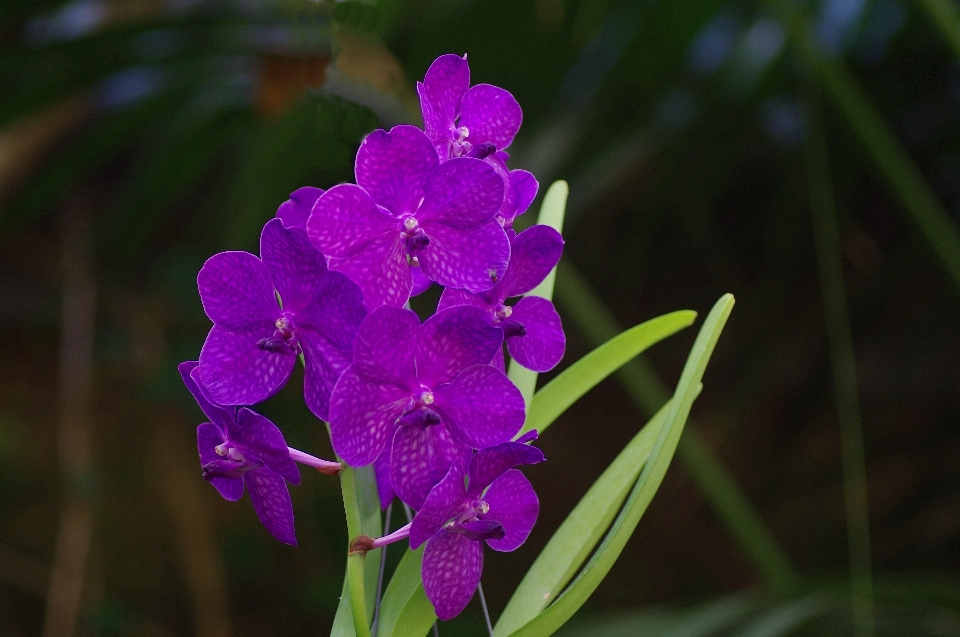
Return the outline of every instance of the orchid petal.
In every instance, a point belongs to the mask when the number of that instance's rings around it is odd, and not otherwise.
[[[284,543],[295,546],[297,544],[295,535],[292,503],[288,489],[283,479],[279,474],[265,466],[249,471],[244,474],[243,480],[249,492],[256,513],[262,524],[275,538]]]
[[[290,198],[279,206],[276,217],[282,220],[284,227],[289,228],[293,227],[305,230],[307,220],[317,200],[325,191],[320,188],[306,186],[298,189],[290,194]]]
[[[225,441],[222,431],[212,423],[203,423],[197,427],[197,443],[201,466],[220,458],[214,448]],[[209,481],[217,490],[223,498],[229,501],[236,501],[240,499],[243,493],[243,480],[238,478],[215,478]]]
[[[243,408],[238,411],[237,422],[241,428],[241,436],[235,441],[252,450],[265,465],[291,483],[296,485],[300,483],[299,469],[296,463],[290,456],[288,448],[282,434],[275,424],[265,417],[247,408]]]
[[[469,233],[460,232],[442,225],[435,225],[429,228],[428,235],[431,242],[417,255],[424,276],[442,285],[477,292],[488,290],[504,276],[510,256],[510,242],[500,223],[494,220]]]
[[[431,174],[426,186],[422,201],[416,214],[417,219],[429,235],[433,225],[439,224],[461,232],[471,232],[493,219],[504,201],[504,181],[492,167],[479,159],[460,157],[444,162]]]
[[[452,439],[447,428],[442,425],[423,426],[399,426],[393,440],[391,462],[391,483],[398,497],[414,509],[421,509],[431,490],[447,473],[451,465],[458,461],[465,464],[469,460],[470,448]]]
[[[439,164],[439,158],[432,142],[418,127],[407,125],[397,125],[388,132],[381,129],[371,132],[362,142],[356,156],[355,171],[357,184],[368,192],[376,203],[398,216],[415,212],[424,196],[424,188],[431,174]]]
[[[326,256],[340,258],[347,258],[358,254],[373,241],[385,235],[399,235],[399,221],[390,214],[377,206],[373,198],[362,187],[352,184],[340,184],[328,190],[318,199],[306,224],[306,231],[312,243]]]
[[[443,620],[449,620],[460,614],[470,601],[480,581],[483,565],[482,543],[473,541],[459,534],[440,530],[427,543],[423,556],[422,575],[425,594],[434,606],[437,616]]]
[[[467,494],[471,498],[476,498],[495,480],[509,470],[520,465],[537,464],[546,460],[541,450],[526,444],[509,441],[495,446],[483,448],[473,455],[470,461],[468,470],[469,482]]]
[[[332,445],[337,454],[349,464],[355,466],[362,466],[372,463],[380,454],[384,447],[397,419],[410,404],[409,390],[390,384],[376,384],[365,381],[357,373],[352,364],[343,373],[334,387],[330,400],[330,432]]]
[[[502,331],[492,326],[489,315],[481,309],[470,306],[458,306],[438,312],[422,324],[416,342],[416,368],[420,383],[435,389],[441,384],[449,382],[466,367],[488,362],[502,342]]]
[[[455,439],[478,449],[510,440],[522,427],[525,417],[525,404],[519,389],[500,371],[490,365],[482,364],[466,368],[449,384],[434,390],[434,402],[432,407],[441,417]]]
[[[518,234],[512,242],[510,260],[506,273],[498,288],[502,297],[507,298],[526,294],[540,283],[558,263],[561,256],[564,242],[559,232],[547,225],[535,225]]]
[[[483,519],[497,521],[503,526],[505,533],[504,537],[498,540],[488,539],[487,544],[496,551],[505,552],[513,551],[525,542],[537,519],[539,512],[539,500],[530,482],[519,470],[511,469],[495,480],[484,496],[484,500],[490,507]]]
[[[522,336],[506,337],[507,347],[511,357],[528,369],[541,373],[552,370],[562,359],[565,349],[565,338],[560,317],[551,301],[535,296],[529,296],[521,299],[512,309],[511,319],[523,325],[526,333]]]
[[[423,83],[418,84],[418,89],[426,134],[439,148],[449,144],[452,131],[456,119],[459,114],[462,97],[469,87],[470,73],[466,58],[450,54],[446,54],[437,58],[426,72]]]
[[[281,315],[274,295],[274,286],[268,269],[258,258],[247,252],[232,251],[219,253],[209,258],[199,272],[197,280],[204,311],[214,324],[235,331],[248,331],[264,324],[271,324]]]
[[[300,312],[312,302],[316,291],[327,274],[327,265],[323,254],[311,243],[304,230],[297,228],[285,228],[281,220],[275,218],[265,225],[261,234],[261,259],[270,271],[274,285],[280,296],[284,312]]]
[[[407,388],[411,391],[419,389],[415,364],[415,355],[418,339],[418,333],[421,329],[419,319],[415,313],[410,310],[388,306],[381,306],[369,314],[360,324],[354,349],[354,366],[357,374],[370,383],[388,383]]]
[[[459,124],[469,130],[468,140],[475,145],[486,142],[493,143],[498,150],[506,149],[512,142],[522,123],[522,109],[512,94],[501,88],[486,84],[478,84],[468,89],[464,95],[461,103]]]
[[[465,473],[461,463],[455,462],[450,468],[444,478],[433,487],[412,522],[409,539],[411,549],[416,549],[438,531],[454,516],[467,497],[464,487],[464,479]]]
[[[200,352],[198,373],[208,395],[216,402],[225,405],[250,405],[263,401],[280,389],[289,377],[296,360],[295,352],[274,353],[260,348],[257,343],[262,339],[272,337],[274,331],[271,326],[247,332],[234,332],[216,325],[210,331]]]
[[[330,264],[331,268],[342,272],[359,286],[362,291],[366,308],[372,310],[383,305],[391,305],[399,308],[406,303],[410,296],[413,283],[411,268],[407,261],[404,244],[399,234],[391,232],[374,239],[360,252],[347,259],[331,259]]]

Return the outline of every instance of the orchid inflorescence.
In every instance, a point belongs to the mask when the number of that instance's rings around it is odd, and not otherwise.
[[[360,145],[355,162],[356,183],[296,190],[262,230],[259,257],[246,252],[224,252],[207,259],[197,278],[203,309],[213,323],[197,361],[181,363],[179,373],[209,420],[196,430],[203,475],[227,500],[239,500],[246,486],[260,521],[281,542],[296,545],[292,505],[286,483],[299,484],[298,462],[332,475],[343,466],[288,447],[278,427],[248,407],[269,398],[284,385],[299,357],[304,366],[304,401],[313,414],[328,423],[334,452],[349,466],[373,465],[382,508],[397,498],[417,512],[408,525],[381,538],[354,537],[350,549],[356,553],[408,538],[412,549],[424,544],[422,575],[425,593],[442,620],[460,614],[478,587],[483,562],[482,541],[496,551],[513,551],[525,542],[538,516],[539,502],[529,480],[515,467],[544,461],[533,430],[518,437],[525,420],[524,398],[505,373],[504,347],[515,362],[538,373],[557,366],[566,346],[559,316],[549,299],[526,295],[548,276],[560,258],[564,241],[554,228],[537,224],[517,234],[512,225],[534,200],[539,185],[531,173],[507,168],[507,149],[522,123],[521,107],[507,90],[485,84],[471,85],[466,56],[442,55],[417,85],[425,130],[407,124],[370,133]],[[407,301],[436,283],[444,287],[436,313],[421,323]]]

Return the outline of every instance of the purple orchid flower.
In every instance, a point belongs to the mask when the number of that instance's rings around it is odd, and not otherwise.
[[[306,403],[313,413],[323,420],[328,419],[330,393],[340,374],[351,363],[353,343],[359,325],[366,313],[359,288],[341,273],[328,271],[323,255],[313,247],[303,230],[294,227],[285,228],[279,218],[265,224],[261,237],[261,259],[247,252],[223,252],[208,259],[198,275],[198,285],[205,312],[214,324],[201,350],[199,375],[212,401],[227,405],[251,405],[268,398],[287,381],[299,353],[303,354],[305,367],[304,392]],[[281,297],[282,307],[278,305],[276,293]]]
[[[470,87],[470,72],[466,56],[447,54],[439,57],[431,64],[422,83],[417,84],[425,131],[442,159],[466,156],[482,145],[490,145],[498,151],[506,149],[512,142],[522,123],[522,109],[512,95],[504,89],[487,84],[480,84]]]
[[[488,313],[493,325],[501,329],[510,355],[526,368],[539,372],[549,371],[559,363],[565,350],[565,340],[560,317],[551,301],[537,296],[525,296],[512,306],[506,304],[506,299],[524,294],[536,287],[558,263],[563,249],[563,239],[555,229],[544,225],[535,225],[522,232],[513,239],[511,258],[504,278],[489,290],[478,294],[447,288],[439,300],[438,310],[464,305],[476,306]]]
[[[461,158],[441,164],[429,139],[417,127],[402,125],[388,131],[378,130],[367,136],[358,150],[355,169],[357,185],[343,184],[332,187],[318,199],[306,227],[311,240],[331,261],[331,268],[340,270],[360,285],[369,310],[385,304],[401,307],[409,298],[413,284],[412,268],[419,267],[425,278],[447,286],[475,291],[488,290],[502,275],[509,257],[509,240],[495,217],[504,199],[503,181],[490,166],[474,158]]]
[[[290,194],[290,198],[279,207],[275,217],[282,220],[284,227],[295,227],[305,231],[307,220],[317,200],[325,191],[320,188],[306,186],[298,189]]]
[[[255,510],[261,522],[274,537],[287,544],[296,545],[292,504],[285,481],[295,485],[300,483],[299,471],[294,459],[328,474],[337,474],[342,466],[338,463],[325,461],[287,446],[279,429],[268,419],[247,408],[226,408],[208,401],[198,377],[196,360],[180,363],[178,369],[184,382],[209,421],[197,427],[197,442],[203,478],[209,481],[226,500],[234,501],[239,500],[246,486]]]
[[[502,335],[479,308],[464,306],[438,312],[421,325],[415,312],[383,305],[366,316],[358,331],[353,364],[345,370],[332,393],[330,413],[331,442],[338,455],[351,465],[361,466],[372,463],[385,452],[390,456],[377,464],[382,496],[394,489],[398,498],[419,509],[430,490],[455,461],[467,462],[471,450],[507,441],[521,428],[526,413],[522,394],[502,372],[487,364],[502,341]]]

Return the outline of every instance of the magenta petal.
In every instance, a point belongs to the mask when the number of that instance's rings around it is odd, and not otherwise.
[[[198,286],[204,310],[213,323],[234,331],[247,331],[266,323],[273,324],[280,315],[269,270],[257,257],[246,252],[233,251],[216,254],[207,260],[198,275]]]
[[[438,312],[447,308],[467,305],[477,307],[489,313],[492,322],[493,316],[493,307],[480,295],[469,292],[465,290],[459,290],[449,287],[444,289],[439,301],[437,309]]]
[[[397,125],[388,132],[381,129],[371,132],[362,142],[356,156],[355,170],[357,184],[368,192],[376,203],[398,216],[415,212],[424,196],[424,188],[431,174],[439,164],[437,152],[429,138],[418,128],[408,125]]]
[[[452,439],[449,432],[443,424],[424,427],[416,426],[402,426],[398,428],[393,440],[391,460],[391,483],[398,497],[414,509],[421,509],[432,488],[447,474],[450,466],[457,462],[467,463],[470,455],[470,448]]]
[[[469,484],[467,495],[472,498],[478,497],[486,487],[508,470],[520,465],[537,464],[546,460],[541,450],[526,444],[510,441],[491,447],[487,447],[478,451],[471,459],[468,467]]]
[[[344,371],[333,390],[330,401],[330,425],[331,441],[336,453],[350,465],[361,466],[370,464],[380,455],[397,420],[411,401],[408,390],[395,385],[368,383],[359,376],[352,365]]]
[[[327,265],[323,254],[311,243],[304,230],[297,228],[285,228],[281,220],[273,219],[266,223],[261,234],[261,259],[270,271],[274,285],[280,296],[284,312],[299,312],[309,305],[327,273]]]
[[[371,310],[386,304],[399,308],[409,299],[413,282],[410,266],[407,261],[403,242],[397,233],[389,232],[372,241],[360,252],[347,259],[331,259],[330,264],[331,268],[342,272],[358,285],[362,291],[366,307]]]
[[[510,256],[510,243],[502,226],[494,220],[468,233],[460,232],[444,226],[433,225],[428,232],[430,242],[418,256],[422,271],[426,277],[442,285],[477,292],[488,290],[504,276]]]
[[[386,509],[396,496],[390,476],[392,436],[388,435],[386,444],[383,450],[374,463],[374,470],[380,504],[382,511]]]
[[[468,140],[474,145],[487,142],[495,145],[498,150],[507,149],[522,124],[522,109],[514,97],[507,90],[487,84],[478,84],[467,90],[461,103],[459,124],[469,130]]]
[[[505,355],[502,347],[500,347],[494,355],[493,359],[488,363],[493,366],[500,371],[505,374],[507,373],[506,366]]]
[[[562,359],[565,349],[565,338],[560,317],[552,303],[540,297],[528,296],[521,299],[512,309],[511,320],[523,324],[526,331],[526,335],[509,337],[506,340],[508,350],[512,358],[525,367],[536,372],[547,372],[554,368]]]
[[[411,297],[416,296],[426,291],[431,286],[433,282],[424,275],[419,267],[411,267],[410,272],[412,277],[413,285],[410,294]]]
[[[311,412],[323,421],[329,421],[329,408],[332,391],[340,376],[352,361],[352,352],[339,349],[329,342],[324,335],[306,327],[301,327],[298,331],[303,352],[305,365],[304,382],[304,399]]]
[[[303,327],[319,333],[334,347],[342,351],[351,352],[360,324],[367,314],[364,304],[362,293],[358,286],[345,275],[339,272],[327,272],[319,281],[314,290],[310,304],[295,316],[297,329]]]
[[[464,469],[460,462],[455,462],[441,481],[436,484],[427,497],[423,505],[418,511],[412,522],[409,539],[411,549],[416,549],[438,531],[447,522],[459,512],[459,508],[464,502],[466,498],[464,487]]]
[[[201,350],[198,373],[208,395],[216,402],[225,405],[250,405],[263,401],[281,388],[288,378],[297,358],[293,353],[273,353],[259,348],[257,344],[260,339],[271,337],[274,331],[271,326],[248,332],[234,332],[215,325],[210,331]]]
[[[516,208],[515,217],[525,213],[536,197],[540,185],[532,173],[524,170],[511,170],[510,176],[511,187],[515,193],[516,199]]]
[[[425,594],[434,606],[437,616],[443,620],[449,620],[460,614],[470,601],[480,581],[483,565],[482,543],[470,540],[460,534],[441,530],[428,540],[424,553],[422,568],[422,577]]]
[[[418,84],[418,90],[426,135],[440,148],[449,145],[455,121],[459,113],[461,100],[469,86],[470,76],[469,67],[466,59],[452,54],[446,54],[439,57],[433,62],[425,75],[423,82]]]
[[[421,329],[419,319],[415,313],[410,310],[388,306],[381,306],[369,314],[361,323],[354,348],[354,365],[357,373],[370,383],[388,383],[414,390],[420,390],[416,381],[415,355],[418,333]]]
[[[261,415],[247,408],[243,408],[238,411],[237,421],[241,428],[241,436],[235,441],[252,450],[265,465],[291,483],[296,485],[300,483],[299,470],[295,461],[291,459],[288,448],[280,431],[273,422]]]
[[[444,162],[431,175],[416,217],[427,234],[432,238],[431,229],[438,224],[463,232],[470,232],[492,220],[501,207],[504,199],[504,181],[492,167],[479,159],[460,157]]]
[[[502,341],[502,331],[492,326],[488,313],[474,306],[458,306],[438,312],[422,324],[418,335],[416,345],[416,371],[421,383],[433,389],[444,383],[448,383],[464,369],[470,366],[489,362]]]
[[[490,365],[483,364],[469,367],[459,374],[452,383],[434,390],[434,402],[432,406],[450,430],[454,438],[477,449],[508,441],[521,429],[525,418],[525,405],[521,393],[503,373]]]
[[[185,385],[192,395],[207,418],[221,431],[225,433],[229,431],[232,415],[229,411],[218,405],[213,404],[207,397],[205,393],[205,388],[201,387],[194,375],[198,365],[198,361],[185,361],[178,366],[178,370]],[[201,458],[202,464],[208,461]],[[217,444],[224,441],[220,440]]]
[[[318,198],[324,193],[323,189],[307,186],[298,189],[290,194],[290,198],[279,206],[276,217],[282,220],[284,226],[289,228],[293,227],[305,230],[307,220]]]
[[[214,448],[226,440],[219,428],[210,423],[203,423],[197,427],[197,443],[201,466],[220,459]],[[210,481],[224,499],[231,501],[235,501],[241,498],[243,491],[243,480],[239,478],[215,478]]]
[[[527,293],[539,284],[557,264],[561,256],[564,242],[559,232],[547,225],[535,225],[518,234],[512,242],[510,261],[507,271],[498,287],[503,298],[517,296]]]
[[[340,258],[350,257],[360,252],[371,242],[387,234],[399,236],[399,221],[387,212],[379,208],[369,194],[362,188],[353,184],[340,184],[327,191],[318,199],[306,224],[306,231],[312,243],[326,256]]]
[[[262,524],[274,537],[280,541],[293,546],[297,545],[294,528],[294,521],[292,504],[288,489],[283,479],[279,474],[265,466],[245,473],[243,480],[247,487],[256,513]]]
[[[511,469],[495,480],[483,498],[489,505],[489,510],[482,518],[499,522],[505,531],[504,537],[498,540],[487,540],[488,545],[495,550],[503,552],[514,551],[526,540],[536,521],[539,513],[539,500],[530,482],[519,470]]]

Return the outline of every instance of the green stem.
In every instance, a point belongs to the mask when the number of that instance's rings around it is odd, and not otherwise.
[[[839,232],[830,173],[828,149],[823,125],[819,94],[815,85],[810,91],[811,130],[805,145],[805,157],[815,244],[820,276],[841,443],[855,635],[859,637],[871,637],[874,633],[872,571],[865,459],[855,360],[843,274]]]
[[[678,446],[677,454],[685,469],[696,483],[708,502],[747,556],[773,589],[779,592],[787,592],[794,586],[797,576],[788,558],[762,519],[725,468],[702,440],[692,426],[687,426]],[[562,259],[556,286],[556,301],[581,333],[596,347],[624,330],[571,262]],[[639,410],[649,416],[653,415],[671,396],[655,369],[640,355],[626,364],[617,373],[617,377]]]
[[[361,554],[350,554],[347,560],[348,590],[356,635],[358,637],[370,637],[370,627],[368,619],[364,576],[365,556]],[[356,469],[346,466],[340,474],[343,499],[347,523],[348,536],[351,540],[362,534],[362,519],[358,494]]]

